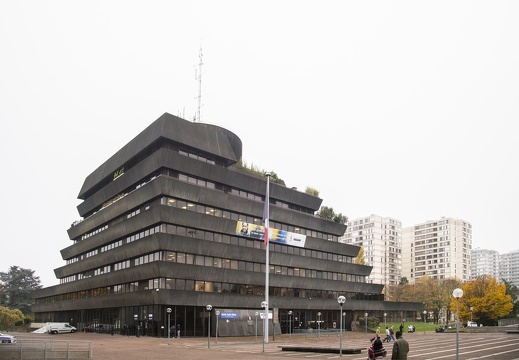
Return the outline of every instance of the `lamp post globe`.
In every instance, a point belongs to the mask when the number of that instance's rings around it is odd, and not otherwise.
[[[212,305],[206,305],[206,309],[209,313],[208,320],[208,348],[210,348],[210,342],[211,322],[211,313],[210,313],[212,309]]]
[[[319,312],[317,313],[318,319],[318,337],[320,337],[320,324],[321,312]],[[342,311],[342,308],[341,309]]]
[[[170,337],[171,331],[170,318],[172,310],[172,309],[168,307],[166,310],[166,311],[168,315],[168,345],[170,345]]]
[[[463,295],[463,290],[459,288],[457,288],[453,290],[452,294],[455,299],[456,297],[456,360],[460,359],[459,358],[459,318],[458,301]]]
[[[291,339],[292,327],[292,314],[294,313],[290,310],[289,312],[288,310],[289,320],[289,339]]]
[[[255,340],[257,343],[257,323],[258,319],[257,319],[259,315],[259,312],[256,311],[255,314]]]
[[[337,300],[340,306],[340,314],[339,312],[340,320],[340,355],[342,358],[342,327],[343,329],[342,320],[342,309],[344,302],[345,304],[346,298],[342,295],[338,297]]]
[[[425,328],[427,326],[425,325],[426,323],[426,318],[427,312],[425,309],[423,312],[424,331],[424,335],[426,330]]]
[[[265,350],[265,343],[268,342],[268,305],[267,301],[263,301],[261,302],[261,306],[264,310],[263,325],[264,332],[263,337],[263,345],[262,343],[263,349],[263,353]]]
[[[216,321],[216,329],[215,334],[216,344],[218,344],[218,334],[219,326],[219,322],[218,320],[220,315],[220,311],[216,310],[218,311],[215,311]]]
[[[367,312],[363,315],[365,315],[365,331],[367,335],[367,330],[368,318],[368,314]]]

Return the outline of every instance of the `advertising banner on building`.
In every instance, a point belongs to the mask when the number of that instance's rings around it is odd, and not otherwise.
[[[278,243],[292,246],[303,247],[305,246],[306,236],[301,234],[286,231],[277,229],[269,228],[269,241],[274,243]],[[263,225],[258,225],[240,221],[237,222],[236,233],[237,235],[259,239],[263,239],[265,229]]]

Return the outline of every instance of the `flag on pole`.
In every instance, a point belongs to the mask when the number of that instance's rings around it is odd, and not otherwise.
[[[263,215],[264,229],[264,244],[266,247],[269,241],[269,233],[268,235],[269,229],[269,176],[267,176],[267,182],[265,199]]]

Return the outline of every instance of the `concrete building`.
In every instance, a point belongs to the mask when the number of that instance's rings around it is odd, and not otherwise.
[[[514,251],[502,254],[499,255],[499,280],[503,279],[509,282],[512,282],[515,286],[519,287],[519,250]]]
[[[408,227],[402,228],[402,276],[407,278],[413,284],[419,277],[426,275],[434,279],[457,278],[463,281],[470,281],[471,265],[472,235],[472,225],[465,220],[445,217],[435,220],[429,220],[423,223]]]
[[[104,328],[128,329],[129,333],[152,336],[166,336],[172,324],[186,336],[207,336],[210,323],[212,335],[218,322],[220,336],[263,334],[263,326],[257,327],[258,316],[263,310],[260,305],[266,299],[266,253],[263,238],[265,228],[262,223],[267,187],[266,177],[236,167],[242,155],[242,143],[236,134],[217,126],[190,122],[166,113],[102,164],[86,178],[78,196],[82,201],[77,208],[81,218],[67,230],[72,244],[60,251],[66,264],[54,270],[61,284],[36,291],[33,309],[37,322],[70,322],[80,330]],[[269,307],[272,313],[269,333],[283,333],[309,327],[333,328],[342,322],[345,329],[366,312],[381,319],[386,312],[388,321],[413,320],[421,304],[385,302],[382,292],[384,284],[367,283],[372,267],[352,263],[360,247],[339,242],[346,229],[345,225],[313,216],[321,207],[322,199],[272,181],[269,193]],[[337,299],[341,295],[347,298],[341,309]],[[339,309],[345,313],[341,322]],[[212,305],[211,311],[206,311],[206,305]]]
[[[401,274],[401,221],[396,219],[372,214],[372,215],[351,220],[347,223],[348,227],[344,236],[340,237],[340,241],[349,244],[363,247],[364,251],[365,263],[373,268],[367,279],[368,283],[391,285],[399,285]]]
[[[495,278],[499,279],[499,251],[477,248],[472,250],[471,261],[471,274],[470,279],[472,280],[476,279],[479,275],[489,275]]]

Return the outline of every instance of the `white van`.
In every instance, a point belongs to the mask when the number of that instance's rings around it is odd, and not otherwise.
[[[47,331],[49,334],[68,333],[73,333],[77,331],[77,329],[67,323],[47,323]]]
[[[473,321],[468,321],[467,323],[467,327],[478,327],[477,323]]]

